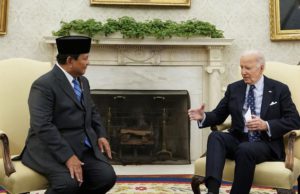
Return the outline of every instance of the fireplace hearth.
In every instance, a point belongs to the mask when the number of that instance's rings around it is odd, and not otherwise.
[[[186,164],[190,163],[190,131],[189,120],[187,116],[187,111],[190,105],[188,92],[183,90],[166,90],[162,91],[136,90],[92,90],[92,97],[102,116],[104,125],[107,129],[112,151],[113,151],[113,164]]]

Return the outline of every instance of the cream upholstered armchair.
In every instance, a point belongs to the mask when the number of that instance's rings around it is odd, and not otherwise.
[[[24,145],[29,127],[29,112],[27,102],[31,85],[34,80],[51,69],[51,64],[47,62],[34,61],[27,59],[18,58],[14,59],[9,59],[0,61],[0,87],[1,94],[0,97],[0,137],[4,150],[1,157],[4,158],[0,160],[0,185],[12,194],[19,193],[24,193],[35,190],[44,189],[47,185],[47,181],[44,177],[23,165],[20,161],[11,161],[10,154],[15,155],[20,154]]]
[[[300,179],[299,177],[300,173],[300,131],[296,129],[285,135],[286,158],[285,162],[264,162],[256,166],[253,185],[270,187],[276,189],[279,194],[293,194],[293,186],[298,183],[298,193],[300,193],[299,183]],[[296,105],[298,111],[300,111],[300,66],[286,64],[275,62],[267,62],[264,74],[269,77],[280,81],[287,84],[291,91],[293,100]],[[195,161],[195,170],[191,185],[194,192],[196,194],[200,193],[199,186],[203,181],[205,174],[205,168],[206,158],[204,155]],[[223,180],[228,181],[233,181],[235,162],[227,159],[225,165],[223,173]],[[224,125],[210,128],[213,130],[222,130],[227,128],[230,126],[225,124]]]

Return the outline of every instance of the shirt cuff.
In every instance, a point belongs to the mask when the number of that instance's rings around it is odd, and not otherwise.
[[[202,120],[198,120],[197,123],[198,123],[198,127],[201,128],[203,127],[203,124],[206,118],[206,115],[205,112]]]
[[[266,120],[267,129],[267,133],[269,137],[273,136],[271,134],[270,127],[267,121]]]

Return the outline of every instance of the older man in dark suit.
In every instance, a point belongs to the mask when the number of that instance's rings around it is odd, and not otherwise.
[[[287,85],[264,76],[265,62],[264,56],[259,51],[247,51],[241,56],[240,60],[241,74],[244,79],[228,85],[225,95],[214,110],[210,112],[204,112],[204,104],[199,108],[189,110],[188,113],[191,120],[197,120],[200,128],[223,123],[228,116],[231,115],[232,125],[229,133],[217,132],[213,132],[209,135],[207,147],[206,175],[205,182],[208,189],[208,193],[214,194],[218,194],[221,183],[223,170],[225,162],[225,158],[233,159],[236,163],[234,175],[234,180],[230,194],[245,194],[249,193],[252,183],[256,164],[266,161],[279,161],[285,158],[284,152],[283,135],[289,131],[300,127],[300,118],[295,106],[291,98],[291,94]]]
[[[111,152],[109,144],[106,138],[106,131],[100,121],[100,116],[91,98],[88,80],[83,76],[89,62],[89,52],[91,43],[91,39],[87,37],[77,36],[60,37],[56,41],[58,50],[57,61],[52,70],[36,80],[32,85],[29,97],[30,123],[30,128],[22,158],[22,162],[27,166],[46,176],[49,181],[49,186],[45,194],[99,194],[106,193],[115,184],[116,178],[115,172],[104,154],[111,158]]]

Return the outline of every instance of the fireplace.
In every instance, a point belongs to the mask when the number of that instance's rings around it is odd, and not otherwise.
[[[197,107],[202,103],[206,103],[206,111],[214,108],[223,94],[222,88],[226,83],[226,70],[229,69],[223,61],[223,53],[227,46],[232,44],[233,39],[189,38],[177,38],[158,40],[152,38],[138,39],[124,39],[120,37],[104,37],[97,41],[93,41],[89,59],[90,64],[85,75],[89,80],[93,94],[105,123],[108,127],[113,137],[112,141],[117,141],[117,145],[113,145],[114,155],[128,163],[132,162],[132,158],[136,157],[135,163],[145,163],[144,159],[139,158],[143,155],[152,156],[148,161],[162,163],[180,161],[184,163],[195,160],[206,151],[206,144],[210,129],[198,129],[197,123],[188,121],[186,113],[181,115],[176,115],[181,119],[175,120],[169,106],[174,98],[178,101],[182,101],[180,107],[174,107],[185,111],[190,107]],[[128,112],[127,116],[132,118],[125,121],[116,119],[108,121],[108,114],[117,114],[115,107],[119,103],[119,109],[130,110],[123,107],[132,106],[132,112]],[[45,42],[53,45],[53,62],[55,62],[56,48],[54,37],[45,37]],[[166,149],[163,149],[162,132],[164,117],[166,131],[170,137],[166,138]],[[158,109],[159,99],[163,99],[166,107],[165,114],[163,106]],[[183,130],[173,133],[172,126],[182,126]],[[182,146],[180,137],[189,138]],[[148,107],[154,108],[148,113],[138,114],[142,111],[148,111]],[[172,138],[177,139],[174,145],[170,146]],[[161,158],[157,157],[160,150],[167,150],[161,154]],[[118,128],[121,122],[129,124]],[[134,143],[139,145],[134,148],[130,145]],[[161,131],[154,135],[154,129]],[[147,122],[152,117],[152,125]],[[171,125],[171,121],[177,123]],[[98,96],[102,100],[97,100]],[[123,149],[116,148],[118,146]]]
[[[92,97],[102,116],[104,125],[107,129],[115,164],[186,164],[190,163],[190,131],[189,120],[187,116],[187,111],[190,105],[188,92],[183,90],[96,90],[92,90]]]

